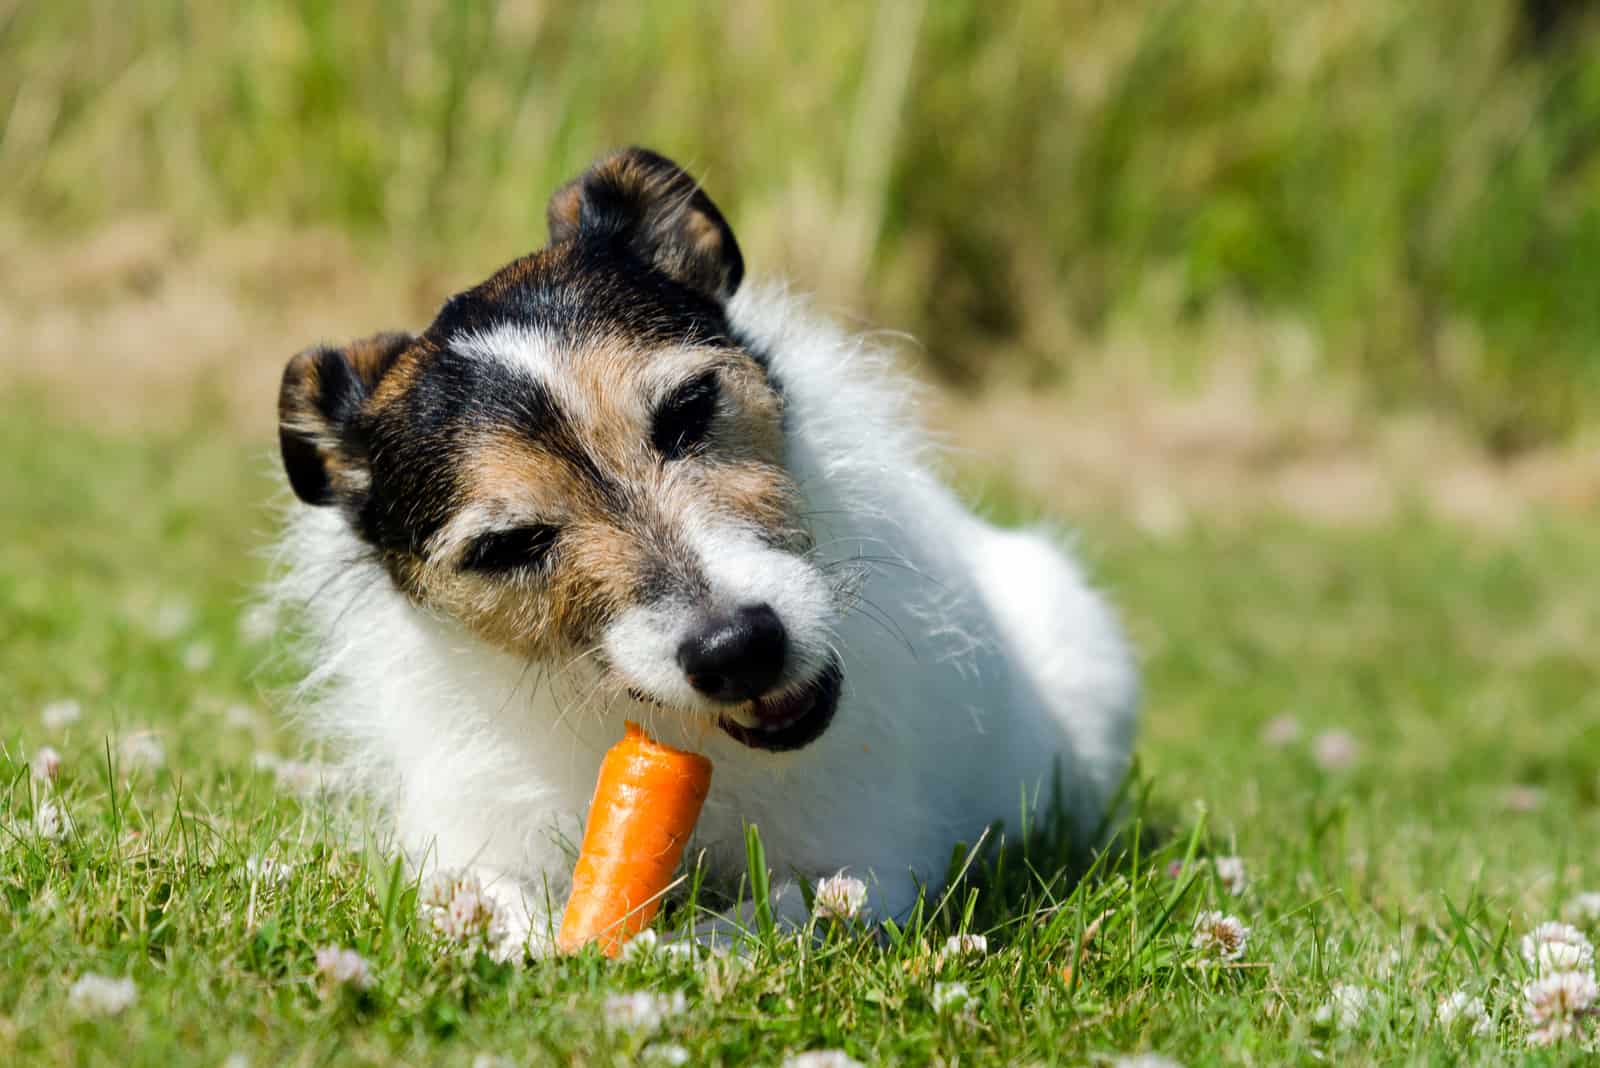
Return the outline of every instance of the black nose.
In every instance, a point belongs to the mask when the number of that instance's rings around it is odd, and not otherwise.
[[[758,698],[772,689],[781,675],[786,653],[786,632],[781,622],[770,605],[763,603],[741,607],[730,616],[713,616],[681,644],[676,656],[691,686],[708,698],[731,703]]]

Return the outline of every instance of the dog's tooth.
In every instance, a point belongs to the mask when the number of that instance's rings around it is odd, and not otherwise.
[[[747,729],[760,729],[765,726],[765,722],[749,708],[739,708],[726,711],[723,714],[726,718]]]

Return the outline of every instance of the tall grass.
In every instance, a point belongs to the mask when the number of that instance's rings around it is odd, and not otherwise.
[[[1600,25],[1575,14],[1537,38],[1514,0],[1209,0],[964,2],[667,4],[364,0],[0,0],[0,217],[46,235],[155,211],[196,233],[244,219],[346,229],[386,247],[497,259],[542,241],[545,195],[607,145],[645,141],[683,160],[712,187],[760,267],[794,270],[831,300],[928,338],[927,358],[945,375],[973,379],[998,366],[1043,381],[1060,376],[1111,325],[1177,332],[1218,313],[1299,320],[1311,329],[1318,366],[1362,375],[1381,401],[1447,406],[1505,447],[1567,433],[1600,413]]]

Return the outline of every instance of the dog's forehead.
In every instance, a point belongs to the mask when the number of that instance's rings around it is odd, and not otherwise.
[[[642,350],[673,344],[718,344],[727,342],[728,326],[721,305],[642,264],[622,250],[584,245],[564,245],[546,248],[507,265],[484,282],[448,300],[427,333],[437,342],[461,335],[487,334],[510,327],[538,332],[555,341],[574,346],[605,340],[625,341]]]
[[[562,247],[545,249],[506,266],[485,282],[450,299],[426,333],[410,383],[431,379],[445,394],[467,404],[486,400],[470,391],[474,387],[515,393],[529,391],[539,394],[536,410],[545,413],[552,406],[571,419],[614,417],[638,406],[639,398],[696,361],[697,354],[734,348],[722,307],[620,254],[608,254],[605,249]]]
[[[505,388],[538,390],[564,418],[581,422],[619,418],[629,420],[645,415],[662,392],[726,351],[722,349],[639,336],[619,331],[580,336],[525,321],[504,320],[450,337],[446,363],[452,360],[474,362],[485,376],[505,380]]]

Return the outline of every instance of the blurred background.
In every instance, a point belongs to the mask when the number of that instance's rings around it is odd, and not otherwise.
[[[933,386],[928,416],[960,455],[977,448],[998,477],[1071,509],[1114,508],[1157,530],[1257,506],[1334,520],[1382,518],[1413,502],[1494,524],[1518,501],[1594,504],[1600,398],[1600,18],[1581,0],[1208,0],[826,3],[491,3],[480,0],[0,0],[0,388],[26,408],[99,428],[187,428],[268,441],[277,376],[286,357],[307,344],[425,323],[443,297],[544,241],[543,205],[552,189],[610,146],[644,142],[687,164],[730,216],[753,272],[787,274],[832,312],[863,327],[906,332],[906,364]]]
[[[477,1024],[478,987],[428,961],[387,1023],[357,1032],[296,1014],[289,977],[347,925],[296,890],[276,943],[247,927],[257,907],[216,881],[256,854],[334,872],[305,784],[316,765],[288,715],[303,665],[272,653],[283,622],[254,608],[285,499],[274,434],[282,366],[300,348],[426,324],[444,298],[543,243],[549,193],[611,147],[644,143],[684,163],[728,214],[753,275],[786,275],[831,314],[895,347],[960,491],[994,517],[1062,521],[1139,649],[1146,694],[1138,753],[1154,826],[1206,827],[1212,849],[1248,857],[1254,897],[1236,899],[1262,959],[1260,1013],[1219,978],[1165,987],[1136,968],[1055,1029],[984,1027],[1001,1045],[969,1061],[1095,1060],[1165,1034],[1190,1063],[1304,1061],[1304,1025],[1332,981],[1426,982],[1388,1060],[1415,1059],[1425,1011],[1456,982],[1517,999],[1517,970],[1489,979],[1483,962],[1516,956],[1507,933],[1554,915],[1571,893],[1600,883],[1600,75],[1600,5],[1573,0],[890,0],[886,2],[350,0],[0,0],[0,838],[40,812],[25,764],[59,745],[61,801],[90,845],[0,876],[0,1066],[52,1049],[58,1063],[178,1063],[161,1046],[308,1064],[307,1035],[338,1062],[367,1042],[395,1044],[395,1063],[466,1063],[477,1039],[546,1026],[519,985]],[[142,1007],[93,1031],[64,1014],[68,975],[89,968],[140,977]],[[386,932],[390,918],[363,885],[396,887],[383,859],[337,869],[358,930]],[[1373,1061],[1365,1031],[1326,1059]],[[877,1006],[889,1031],[907,1031],[899,1001]],[[766,1026],[767,998],[739,1018]]]

